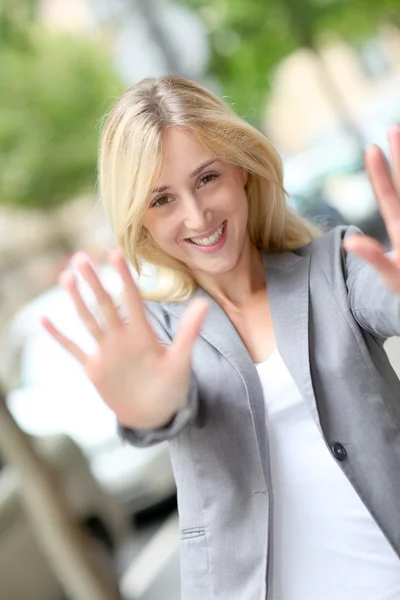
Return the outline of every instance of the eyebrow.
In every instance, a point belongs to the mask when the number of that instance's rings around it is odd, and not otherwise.
[[[192,178],[196,176],[201,173],[204,169],[212,164],[218,160],[217,158],[213,158],[203,163],[199,166],[190,174],[190,178]],[[151,191],[155,194],[157,193],[161,193],[167,191],[172,186],[168,185],[167,185],[159,187]]]

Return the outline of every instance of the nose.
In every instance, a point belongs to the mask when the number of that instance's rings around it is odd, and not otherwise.
[[[187,195],[183,200],[183,205],[184,217],[183,222],[185,227],[192,232],[198,231],[201,232],[207,229],[212,217],[211,212],[208,208],[202,205],[199,199],[192,195]]]

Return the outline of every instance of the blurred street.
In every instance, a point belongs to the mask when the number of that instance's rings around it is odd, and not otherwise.
[[[400,379],[400,338],[391,338],[386,342],[385,347],[392,365]]]
[[[161,597],[164,600],[179,600],[180,596],[179,573],[179,564],[178,555],[175,555],[167,565],[163,571],[161,576],[158,581],[154,584],[144,596],[142,600],[160,600]]]
[[[132,536],[131,542],[125,549],[120,558],[119,570],[121,584],[120,588],[125,600],[175,600],[179,600],[180,594],[179,557],[178,546],[179,540],[178,517],[176,509],[171,514],[155,520],[148,524],[141,525]]]

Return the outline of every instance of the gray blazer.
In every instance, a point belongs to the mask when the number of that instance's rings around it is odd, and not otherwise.
[[[279,254],[263,254],[275,333],[279,350],[331,452],[400,558],[400,383],[387,358],[383,345],[385,338],[400,334],[400,299],[387,290],[374,270],[354,255],[346,255],[342,248],[342,237],[358,230],[341,226],[294,252]],[[193,354],[193,379],[187,407],[165,429],[154,431],[125,431],[125,436],[135,445],[144,446],[168,439],[177,486],[181,534],[182,600],[264,600],[272,597],[272,585],[268,583],[273,516],[273,493],[269,477],[268,433],[265,426],[263,394],[257,371],[239,335],[219,305],[213,302]],[[149,303],[150,318],[160,339],[167,344],[173,338],[187,303]]]

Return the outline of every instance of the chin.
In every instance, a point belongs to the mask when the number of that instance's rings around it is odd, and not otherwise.
[[[224,275],[229,273],[236,267],[238,260],[238,256],[232,256],[221,259],[217,259],[214,261],[209,261],[208,265],[206,260],[203,264],[193,265],[192,269],[198,271],[202,271],[205,273],[216,276],[220,275]]]

